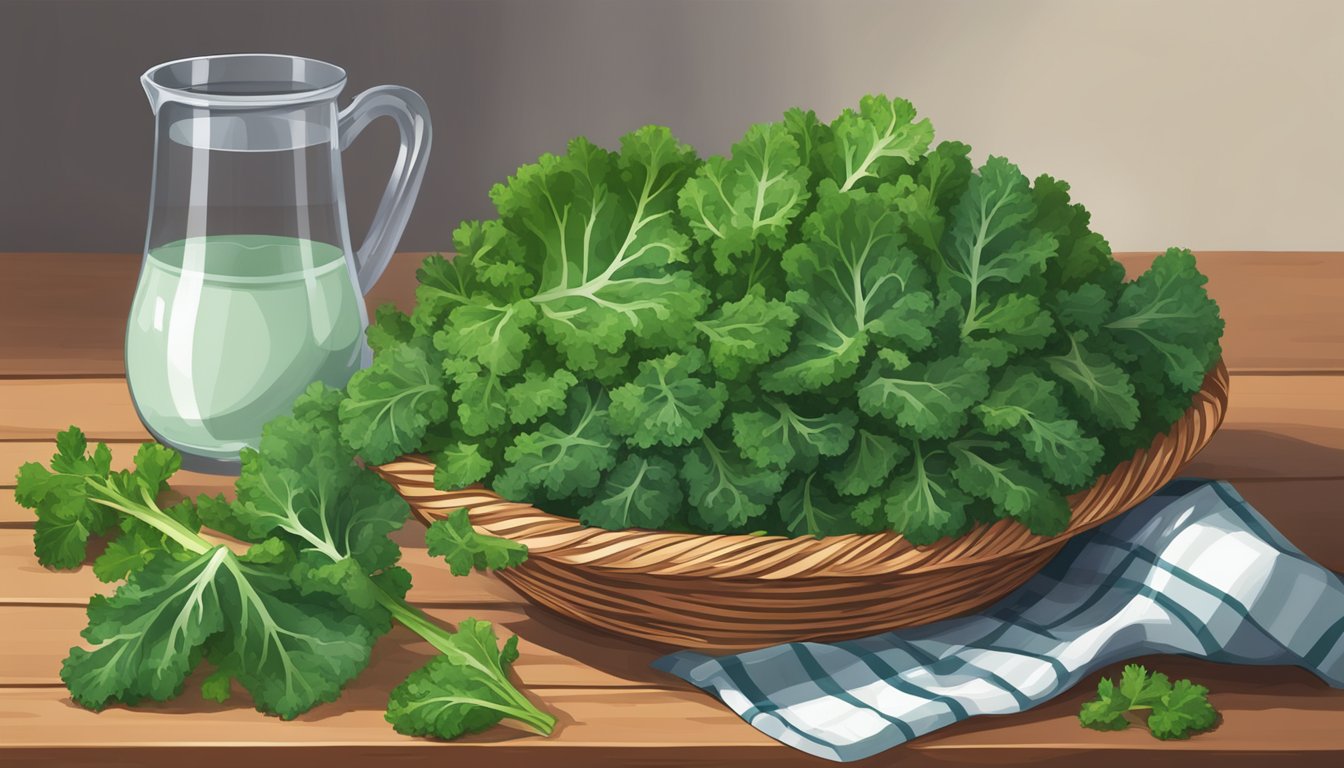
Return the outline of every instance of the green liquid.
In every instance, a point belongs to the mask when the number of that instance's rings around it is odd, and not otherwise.
[[[157,438],[207,465],[211,462],[236,463],[240,449],[257,445],[265,422],[290,410],[294,399],[316,380],[340,388],[364,362],[366,313],[340,246],[266,234],[190,238],[150,250],[145,259],[127,330],[126,363],[129,386],[141,419]]]

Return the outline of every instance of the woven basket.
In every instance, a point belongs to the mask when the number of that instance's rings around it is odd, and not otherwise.
[[[1037,537],[1010,520],[979,526],[965,536],[918,548],[894,533],[792,538],[739,535],[704,535],[644,530],[609,531],[581,525],[577,520],[551,515],[526,504],[507,502],[486,490],[440,491],[432,486],[433,463],[421,456],[410,456],[376,468],[410,504],[418,517],[427,523],[466,506],[477,530],[527,544],[530,558],[521,566],[500,572],[498,576],[531,601],[583,623],[625,636],[685,648],[736,650],[798,640],[832,640],[863,636],[965,614],[997,600],[1036,573],[1072,536],[1103,523],[1144,500],[1173,477],[1206,444],[1224,419],[1230,378],[1221,360],[1207,376],[1187,413],[1165,434],[1086,490],[1069,497],[1073,517],[1067,530],[1055,537]]]

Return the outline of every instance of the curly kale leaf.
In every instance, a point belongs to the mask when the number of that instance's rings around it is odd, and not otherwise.
[[[969,510],[972,499],[961,487],[952,473],[952,465],[946,452],[915,442],[912,448],[912,455],[885,487],[880,508],[891,528],[902,533],[911,543],[918,545],[929,544],[945,536],[953,536],[965,531],[969,523]],[[854,511],[860,523],[869,523],[867,516],[876,512],[872,505],[862,505]]]
[[[248,542],[260,542],[272,537],[282,538],[300,551],[313,551],[332,563],[351,558],[369,575],[394,566],[399,557],[399,549],[387,536],[403,526],[410,509],[388,484],[355,462],[355,453],[338,438],[339,415],[350,401],[341,401],[338,392],[315,383],[297,400],[292,415],[274,419],[265,426],[258,450],[245,449],[242,454],[242,473],[236,485],[238,501],[229,507],[201,507],[206,524],[231,533]]]
[[[105,445],[86,456],[83,435],[74,429],[62,435],[51,473],[27,470],[15,494],[35,504],[40,521],[60,495],[65,505],[96,504],[114,516],[105,532],[114,534],[107,552],[95,561],[95,570],[102,578],[127,578],[112,596],[93,595],[88,608],[89,623],[83,634],[91,647],[72,649],[62,668],[62,677],[76,702],[98,710],[115,700],[131,704],[144,699],[165,700],[178,694],[186,677],[205,658],[226,678],[237,679],[251,694],[258,709],[288,718],[336,697],[344,684],[365,667],[374,635],[365,619],[342,601],[304,592],[295,582],[282,543],[276,541],[241,557],[200,537],[201,511],[229,506],[221,500],[203,500],[199,507],[186,502],[165,511],[155,501],[181,462],[176,452],[153,443],[140,447],[135,470],[111,472]],[[61,555],[83,554],[63,539]],[[79,477],[79,489],[67,478]]]
[[[459,490],[480,482],[490,475],[496,464],[490,457],[485,455],[480,444],[458,442],[445,447],[434,454],[435,463],[434,486],[441,490]]]
[[[952,437],[964,426],[969,408],[981,401],[989,391],[989,380],[983,360],[972,358],[942,358],[926,363],[909,363],[884,349],[856,390],[859,406],[868,415],[892,420],[919,438]]]
[[[409,316],[402,312],[394,304],[385,304],[378,307],[366,333],[369,344],[375,353],[379,352],[397,345],[410,342],[416,330]]]
[[[953,222],[945,237],[943,252],[945,260],[940,276],[945,292],[943,300],[954,306],[964,346],[994,365],[1001,365],[1018,352],[1040,348],[1055,328],[1052,319],[1042,306],[1038,297],[1046,264],[1056,256],[1058,245],[1054,235],[1030,227],[1036,213],[1028,181],[1016,166],[1001,158],[991,156],[974,177],[951,212]]]
[[[825,486],[825,482],[814,474],[795,475],[789,486],[784,489],[776,504],[780,516],[784,522],[786,530],[792,535],[808,535],[819,538],[847,532],[852,526],[849,504],[836,498]]]
[[[472,526],[468,512],[464,507],[430,525],[426,533],[426,543],[428,554],[445,559],[454,576],[464,576],[473,571],[497,570],[518,565],[525,561],[527,556],[527,547],[521,543],[479,533]]]
[[[87,454],[87,441],[82,431],[73,427],[57,435],[57,451],[51,461],[51,469],[36,462],[24,463],[18,470],[15,494],[18,504],[36,511],[34,549],[39,563],[48,567],[68,569],[78,567],[86,558],[89,539],[107,532],[117,522],[112,512],[89,498],[85,478],[105,476],[109,473],[112,459],[111,450],[101,443],[91,456]]]
[[[1194,256],[1187,250],[1173,248],[1155,259],[1151,267],[1134,281],[1124,285],[1111,317],[1104,326],[1132,349],[1127,358],[1138,362],[1141,375],[1146,379],[1168,382],[1184,393],[1196,392],[1220,352],[1219,343],[1224,324],[1217,304],[1207,294],[1204,287],[1207,279],[1197,271]]]
[[[1036,178],[1032,188],[1032,198],[1036,211],[1033,227],[1051,235],[1056,240],[1058,257],[1050,261],[1046,269],[1047,290],[1072,289],[1084,284],[1101,286],[1107,294],[1115,294],[1124,278],[1124,267],[1112,257],[1109,245],[1104,238],[1090,229],[1090,215],[1082,205],[1072,202],[1069,193],[1070,185],[1045,174]]]
[[[796,310],[783,301],[764,298],[756,294],[748,294],[739,300],[725,303],[696,323],[696,327],[708,341],[708,356],[720,378],[732,380],[782,354],[789,348],[792,336],[792,328],[798,318]]]
[[[166,488],[168,478],[180,468],[180,454],[156,444],[144,444],[136,453],[133,471],[111,471],[112,455],[107,445],[100,443],[90,453],[84,433],[74,426],[56,436],[57,450],[48,467],[33,461],[19,467],[15,492],[16,501],[35,512],[34,552],[42,566],[63,569],[76,568],[88,558],[90,538],[117,532],[94,562],[94,573],[102,581],[114,581],[143,566],[160,553],[180,551],[180,546],[161,532],[133,517],[119,516],[104,503],[108,496],[88,481],[104,481],[110,488],[131,494],[138,501],[143,488],[153,499]],[[190,507],[179,507],[172,513],[190,526],[193,522]]]
[[[548,371],[541,363],[535,363],[525,371],[522,380],[510,385],[504,395],[506,409],[509,420],[520,425],[534,422],[550,413],[564,412],[567,393],[579,383],[573,373],[563,369]]]
[[[862,97],[858,111],[846,109],[831,125],[832,141],[822,149],[830,178],[842,192],[874,185],[883,180],[893,180],[912,166],[925,154],[933,136],[932,126],[928,118],[915,123],[916,109],[905,99],[891,99],[878,94]]]
[[[788,300],[799,316],[794,347],[764,369],[761,385],[768,390],[793,394],[825,387],[851,378],[874,341],[895,349],[918,350],[932,342],[933,297],[924,289],[927,279],[914,254],[902,247],[901,215],[893,208],[897,190],[887,185],[872,193],[858,190],[843,194],[828,180],[820,186],[817,210],[803,224],[803,241],[786,252],[783,263],[790,287]]]
[[[1024,464],[1015,458],[1007,442],[972,438],[952,442],[949,448],[955,462],[953,474],[961,488],[971,495],[992,502],[992,508],[998,516],[1016,519],[1036,535],[1057,535],[1068,526],[1070,511],[1066,498],[1032,466]]]
[[[341,434],[347,444],[372,463],[383,463],[416,449],[431,424],[444,418],[448,412],[448,399],[444,386],[442,369],[418,346],[413,344],[398,344],[384,350],[376,357],[372,366],[353,375],[346,388],[346,398],[340,405]]]
[[[508,718],[522,721],[542,733],[549,733],[554,726],[554,718],[541,712],[515,689],[509,679],[510,666],[518,657],[517,636],[510,637],[501,648],[491,623],[468,618],[459,624],[457,631],[434,645],[442,654],[412,674],[391,692],[385,717],[400,734],[448,739],[485,730]]]
[[[667,129],[650,126],[623,137],[620,154],[609,152],[577,138],[564,156],[545,155],[535,164],[522,167],[506,184],[498,185],[491,192],[503,224],[518,239],[517,261],[538,279],[522,302],[497,289],[475,293],[471,299],[472,312],[498,319],[489,332],[496,338],[509,338],[520,351],[540,332],[573,371],[599,371],[627,347],[672,347],[689,339],[694,321],[705,308],[706,293],[678,263],[685,262],[689,241],[679,228],[675,218],[677,193],[699,164],[692,150],[676,141]],[[479,357],[490,353],[484,349],[466,353],[470,342],[449,322],[435,344]],[[524,303],[536,311],[509,310]]]
[[[786,476],[782,471],[762,468],[742,457],[733,443],[716,434],[708,434],[690,448],[680,469],[688,487],[693,517],[709,530],[717,532],[740,528],[750,520],[764,514],[779,492]]]
[[[1068,353],[1046,357],[1045,362],[1051,372],[1082,404],[1081,412],[1089,414],[1092,420],[1104,428],[1125,430],[1132,429],[1138,421],[1140,414],[1133,384],[1129,376],[1110,356],[1091,348],[1095,345],[1083,336],[1070,336]]]
[[[1017,440],[1026,453],[1039,467],[1044,476],[1066,487],[1078,487],[1088,482],[1101,458],[1102,446],[1098,440],[1084,434],[1079,424],[1068,416],[1056,393],[1056,385],[1030,372],[1010,368],[985,400],[974,408],[984,428],[992,435],[1007,433]]]
[[[455,406],[455,421],[462,434],[477,438],[497,432],[508,422],[509,405],[508,392],[509,386],[500,375],[469,359],[449,357],[443,363],[444,378],[452,384],[452,400]],[[520,384],[528,383],[525,378]]]
[[[791,223],[803,210],[811,194],[808,183],[809,174],[797,139],[785,123],[765,123],[752,126],[741,141],[733,145],[730,157],[711,157],[682,188],[678,195],[680,207],[698,241],[712,246],[716,271],[724,276],[736,274],[747,265],[738,263],[738,257],[769,250],[778,250],[784,245]]]
[[[603,473],[616,464],[619,440],[611,432],[610,401],[605,393],[588,387],[571,389],[564,414],[552,417],[535,430],[518,434],[504,452],[504,467],[492,481],[492,488],[505,497],[514,500],[589,498],[597,488]]]
[[[743,454],[759,467],[808,471],[815,467],[821,456],[837,456],[845,452],[853,437],[857,417],[850,411],[844,410],[812,416],[805,416],[783,401],[768,399],[763,402],[764,408],[735,414],[732,418],[733,440]]]
[[[88,608],[89,624],[82,634],[93,649],[73,648],[62,668],[62,677],[78,704],[99,710],[113,700],[133,704],[144,698],[161,701],[175,696],[203,653],[250,691],[258,708],[290,719],[322,701],[334,700],[345,683],[365,667],[373,640],[362,625],[329,601],[305,598],[281,575],[247,565],[221,545],[185,560],[157,558],[135,574],[111,596],[94,595]]]
[[[629,454],[608,473],[591,503],[579,510],[578,517],[584,524],[615,530],[630,528],[645,528],[654,529],[662,527],[679,514],[683,501],[683,493],[675,465],[660,456]]]
[[[857,496],[865,494],[884,483],[894,468],[909,455],[909,449],[892,437],[860,428],[856,433],[848,451],[842,456],[839,464],[825,476],[839,493],[848,496]]]
[[[673,447],[687,444],[699,438],[706,430],[717,422],[727,396],[726,387],[721,383],[706,383],[708,373],[703,355],[697,349],[685,354],[675,353],[639,364],[638,373],[631,382],[610,392],[610,417],[612,429],[638,448],[647,448],[657,445]]]

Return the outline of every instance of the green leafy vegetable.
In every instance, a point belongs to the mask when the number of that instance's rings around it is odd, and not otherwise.
[[[916,441],[911,459],[904,465],[904,471],[892,478],[885,488],[882,510],[891,527],[902,532],[913,544],[928,544],[949,533],[958,533],[964,530],[969,520],[968,513],[971,497],[957,481],[952,471],[952,466],[945,451],[928,448]]]
[[[355,374],[347,388],[347,397],[341,404],[342,430],[347,441],[360,444],[362,454],[370,461],[385,462],[413,448],[423,436],[430,423],[446,415],[448,404],[442,383],[442,376],[421,348],[403,343],[386,348],[377,357],[372,367]]]
[[[513,541],[478,534],[472,526],[466,509],[459,509],[445,518],[430,525],[426,534],[426,545],[430,555],[446,559],[454,576],[465,576],[473,570],[481,571],[502,569],[518,565],[526,559],[528,549],[523,545]]]
[[[999,386],[979,405],[974,409],[985,429],[991,434],[1006,433],[1016,438],[1029,457],[1039,463],[1040,471],[1047,477],[1066,486],[1080,485],[1093,476],[1093,470],[1100,458],[1102,447],[1096,439],[1084,435],[1078,423],[1068,418],[1056,395],[1057,385],[1034,374],[1013,369],[1005,373]]]
[[[703,527],[713,531],[723,531],[742,528],[748,521],[765,513],[768,505],[781,489],[785,476],[783,472],[758,467],[742,457],[734,445],[716,435],[707,435],[687,453],[682,472],[697,517]]]
[[[591,503],[579,511],[578,516],[585,524],[614,529],[634,527],[657,528],[666,524],[681,510],[682,492],[675,466],[661,457],[630,454],[609,473]]]
[[[608,399],[604,393],[595,394],[586,387],[572,390],[563,416],[550,420],[535,431],[519,434],[504,454],[509,466],[493,483],[493,488],[508,497],[521,499],[534,495],[555,499],[590,496],[600,483],[603,472],[615,465],[618,442],[612,434]]]
[[[1206,359],[1218,352],[1218,343],[1223,327],[1217,304],[1208,298],[1203,287],[1207,279],[1196,270],[1194,257],[1188,250],[1171,249],[1154,260],[1149,270],[1121,290],[1111,318],[1104,326],[1129,344],[1121,359],[1138,360],[1145,376],[1154,378],[1161,376],[1185,393],[1197,391],[1208,368]]]
[[[904,249],[899,214],[894,208],[894,188],[882,186],[876,194],[859,190],[843,194],[828,180],[820,185],[818,209],[803,225],[804,241],[784,254],[784,267],[791,289],[786,298],[800,316],[794,349],[781,357],[762,377],[762,386],[775,391],[797,393],[843,381],[855,373],[873,341],[883,341],[899,349],[923,349],[931,340],[933,299],[923,288],[924,277],[912,253]]]
[[[537,711],[508,681],[509,667],[518,657],[516,636],[510,637],[500,649],[491,623],[468,618],[439,650],[443,654],[412,674],[390,694],[386,718],[399,733],[451,739],[464,734],[486,730],[506,718],[518,720],[545,734],[554,726],[554,719]]]
[[[209,659],[246,688],[260,710],[291,718],[319,703],[336,699],[343,685],[360,672],[367,663],[373,638],[354,616],[330,600],[305,597],[289,578],[243,562],[224,546],[212,546],[188,560],[159,558],[134,574],[109,598],[95,594],[88,607],[89,624],[82,636],[93,645],[92,651],[74,647],[62,668],[62,677],[78,704],[101,710],[112,698],[132,704],[144,698],[162,701],[176,695],[203,650]]]
[[[791,222],[802,210],[809,197],[808,175],[797,140],[783,124],[761,124],[752,127],[741,141],[734,145],[731,157],[713,157],[698,169],[695,178],[688,181],[679,193],[680,208],[699,240],[712,242],[720,272],[730,274],[736,270],[732,257],[746,254],[763,245],[778,248],[784,244]]]
[[[689,354],[673,354],[640,364],[638,373],[631,382],[611,392],[610,418],[614,431],[625,436],[632,445],[645,449],[657,444],[673,447],[694,441],[717,421],[727,394],[722,383],[707,384],[697,375],[703,367],[704,357],[697,349]]]
[[[1187,680],[1172,682],[1162,673],[1150,673],[1140,665],[1126,665],[1117,686],[1110,678],[1102,678],[1098,685],[1098,698],[1085,703],[1080,710],[1079,719],[1083,726],[1097,730],[1122,730],[1129,727],[1132,718],[1147,711],[1146,725],[1154,737],[1165,740],[1189,738],[1194,733],[1210,729],[1219,715],[1207,699],[1208,690]]]
[[[1178,420],[1219,356],[1222,321],[1189,252],[1172,249],[1131,282],[1065,182],[1043,174],[1033,180],[1002,156],[974,166],[967,144],[934,140],[932,125],[908,101],[873,95],[826,123],[801,108],[749,128],[727,153],[702,159],[663,128],[648,126],[623,137],[616,152],[576,138],[562,155],[543,155],[491,191],[498,217],[461,224],[454,235],[456,258],[429,257],[418,274],[417,304],[408,315],[382,311],[370,333],[377,361],[351,383],[340,413],[344,442],[367,462],[418,451],[435,459],[439,488],[483,487],[595,526],[815,536],[888,529],[922,543],[960,534],[977,521],[1011,518],[1038,534],[1055,534],[1069,523],[1068,495],[1092,484]]]
[[[847,410],[808,417],[800,414],[787,403],[776,400],[766,400],[767,409],[737,414],[732,418],[734,441],[745,456],[761,467],[778,469],[791,468],[810,469],[816,465],[819,456],[835,456],[844,452],[852,439],[857,418]]]
[[[965,422],[969,409],[985,397],[989,389],[989,380],[983,361],[976,359],[943,358],[925,363],[910,363],[902,357],[893,362],[893,356],[881,354],[857,389],[859,407],[869,415],[889,419],[919,438],[951,437],[959,431]]]
[[[96,710],[115,702],[163,701],[179,694],[188,675],[204,661],[214,669],[201,685],[204,697],[223,702],[237,681],[259,710],[289,719],[339,696],[342,688],[366,667],[373,642],[397,620],[444,653],[414,677],[417,692],[437,698],[461,698],[456,725],[444,719],[434,726],[405,726],[400,711],[388,710],[397,729],[448,738],[509,716],[547,734],[555,722],[511,686],[490,625],[466,622],[457,633],[448,632],[404,600],[410,575],[396,565],[401,551],[389,537],[406,520],[407,506],[386,483],[358,465],[338,433],[342,394],[316,384],[295,403],[293,414],[267,424],[259,450],[244,450],[236,501],[205,497],[161,509],[156,500],[181,462],[176,452],[153,443],[140,447],[133,471],[112,471],[105,444],[88,453],[83,435],[75,428],[61,434],[50,468],[32,463],[21,468],[15,497],[36,512],[39,532],[59,523],[60,536],[37,532],[34,546],[43,560],[57,567],[74,568],[90,556],[89,533],[110,537],[105,551],[94,560],[95,573],[105,580],[125,580],[111,596],[93,595],[83,636],[90,646],[72,648],[61,674],[75,702]],[[430,550],[449,559],[453,572],[516,565],[526,556],[520,545],[477,535],[460,516],[431,529]],[[243,554],[203,535],[203,524],[251,545]],[[504,656],[516,655],[514,638],[506,643]]]

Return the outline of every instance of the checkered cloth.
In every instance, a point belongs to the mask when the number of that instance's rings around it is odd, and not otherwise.
[[[685,651],[659,659],[655,664],[715,695],[750,724],[777,740],[814,755],[838,761],[858,760],[975,715],[1017,713],[1053,698],[1104,665],[1137,656],[1158,653],[1185,654],[1227,663],[1302,666],[1336,687],[1344,687],[1344,588],[1339,577],[1302,554],[1225,483],[1181,478],[1121,517],[1073,539],[1035,578],[981,614],[852,641],[832,643],[792,643],[719,658]]]

